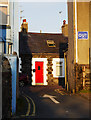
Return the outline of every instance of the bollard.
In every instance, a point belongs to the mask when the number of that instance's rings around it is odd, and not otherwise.
[[[75,94],[75,89],[73,89],[73,94]]]

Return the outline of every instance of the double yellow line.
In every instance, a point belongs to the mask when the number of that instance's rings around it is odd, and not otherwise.
[[[61,94],[61,95],[65,95],[66,93],[65,94],[61,91],[59,89],[55,89],[54,91]]]
[[[28,108],[26,114],[27,115],[21,115],[22,117],[27,116],[35,116],[35,104],[31,97],[27,96],[28,95],[23,95],[23,96],[26,100],[28,104]],[[29,115],[31,109],[30,105],[31,107],[30,102],[29,100],[31,100],[31,101],[33,105],[33,111],[31,115]]]

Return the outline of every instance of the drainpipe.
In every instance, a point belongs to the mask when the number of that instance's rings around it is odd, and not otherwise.
[[[77,48],[77,4],[76,0],[75,1],[75,28],[76,32],[75,30],[76,34],[75,32],[76,40],[76,63],[78,63],[78,59]]]
[[[77,51],[78,53],[77,44],[77,0],[75,0],[75,34],[76,46],[76,63],[78,63],[78,56]],[[73,95],[75,92],[75,88],[73,88]],[[75,83],[76,85],[76,81],[74,81]]]
[[[12,15],[13,19],[13,32],[12,30],[13,34],[13,47],[12,45],[13,49],[13,53],[14,51],[14,44],[15,46],[14,41],[14,0],[13,2],[13,17]]]
[[[10,25],[10,14],[9,7],[10,5],[9,0],[8,1],[8,13],[7,18],[8,16],[7,20],[7,24]]]

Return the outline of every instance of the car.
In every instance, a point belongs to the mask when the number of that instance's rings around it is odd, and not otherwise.
[[[26,74],[19,74],[19,86],[22,87],[28,84],[29,84],[28,75]]]

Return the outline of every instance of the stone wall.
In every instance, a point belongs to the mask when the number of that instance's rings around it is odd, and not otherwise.
[[[48,73],[47,76],[48,80],[47,78],[48,84],[49,85],[54,85],[55,83],[53,77],[52,70],[53,72],[52,66],[53,66],[52,62],[52,58],[47,58],[48,64],[47,65],[47,69]]]
[[[53,69],[52,66],[53,66],[52,62],[52,58],[59,58],[59,54],[53,53],[54,54],[50,53],[36,53],[32,54],[32,56],[26,55],[21,56],[22,64],[22,73],[27,74],[29,75],[29,79],[31,83],[32,81],[32,72],[31,74],[32,68],[31,69],[32,64],[31,66],[32,58],[47,58],[48,63],[47,66],[47,72],[48,70],[47,79],[48,85],[59,85],[61,84],[59,83],[64,84],[60,82],[61,80],[62,79],[56,78],[54,78],[52,73]],[[63,77],[62,80],[62,81],[64,81]]]
[[[31,83],[32,80],[31,77],[32,77],[31,70],[32,70],[31,65],[31,56],[23,56],[21,57],[22,65],[21,63],[22,69],[21,70],[23,74],[29,75],[28,76],[29,79]]]
[[[12,86],[11,83],[12,85],[11,81],[12,77],[11,79],[12,75],[11,77],[11,70],[9,62],[5,57],[2,57],[2,117],[5,118],[12,116],[11,115],[11,107],[12,93]]]
[[[90,72],[89,65],[85,65],[77,64],[75,66],[75,71],[76,85],[76,91],[83,90],[81,89],[85,89],[89,90],[91,87],[90,74]]]
[[[88,90],[91,89],[91,76],[90,69],[89,65],[85,65],[84,67],[83,65],[83,70],[84,68],[83,73],[83,81],[84,79],[83,84],[83,88]]]

